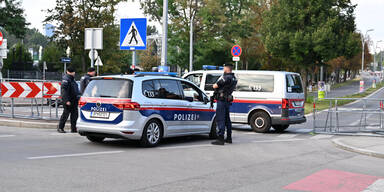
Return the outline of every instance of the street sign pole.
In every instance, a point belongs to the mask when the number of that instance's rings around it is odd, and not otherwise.
[[[134,69],[135,69],[136,63],[136,52],[134,49],[132,52],[132,64],[131,68]]]
[[[162,66],[166,66],[167,64],[167,35],[168,29],[167,31],[168,23],[168,0],[163,0],[163,30],[162,47],[161,64]]]
[[[235,70],[238,70],[238,61],[236,61],[236,65]]]
[[[94,67],[94,30],[92,27],[91,40],[91,48],[92,46],[91,50],[92,54],[91,61],[91,67]]]

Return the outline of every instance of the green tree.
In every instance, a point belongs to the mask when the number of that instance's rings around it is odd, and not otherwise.
[[[64,64],[60,62],[60,58],[64,56],[65,50],[61,47],[55,42],[50,42],[44,49],[42,57],[42,61],[45,61],[47,65],[48,71],[62,71],[64,67],[63,65]]]
[[[88,51],[84,50],[84,32],[85,28],[103,28],[103,43],[104,49],[99,51],[99,54],[103,61],[102,72],[113,73],[120,73],[122,68],[127,65],[126,60],[128,52],[120,51],[118,46],[119,38],[119,28],[115,19],[116,8],[117,4],[125,0],[95,0],[91,1],[77,0],[56,0],[56,7],[48,10],[48,15],[44,22],[49,23],[58,23],[56,27],[55,33],[53,38],[57,40],[61,47],[66,48],[68,45],[72,50],[72,62],[75,67],[84,71],[86,70],[90,63],[88,56]]]
[[[25,18],[24,15],[24,11],[21,7],[21,2],[16,0],[0,0],[0,4],[1,4],[5,3],[5,7],[0,7],[0,27],[2,27],[8,32],[15,35],[18,38],[23,38],[25,34],[27,29],[26,26],[30,24],[28,23],[27,23]]]
[[[280,0],[270,4],[270,9],[264,13],[262,28],[263,43],[270,54],[283,60],[288,60],[300,67],[304,81],[305,89],[307,84],[307,74],[311,67],[315,65],[321,65],[334,58],[348,55],[348,39],[355,30],[354,16],[353,14],[355,7],[349,0],[330,0],[326,1],[310,0]]]
[[[4,60],[4,64],[3,69],[8,70],[29,70],[33,69],[33,66],[31,54],[28,51],[25,45],[20,43],[18,43],[11,48],[7,55],[7,59]]]

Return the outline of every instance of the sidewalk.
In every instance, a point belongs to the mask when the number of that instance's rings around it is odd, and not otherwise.
[[[332,140],[333,144],[340,148],[348,151],[357,153],[370,156],[384,159],[384,137],[363,137],[357,136],[359,137],[343,137],[335,139]]]

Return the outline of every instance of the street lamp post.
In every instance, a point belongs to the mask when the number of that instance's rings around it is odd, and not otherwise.
[[[367,38],[368,32],[374,31],[372,30],[374,29],[370,29],[366,31],[365,35],[363,34],[361,34],[362,46],[362,62],[361,75],[360,88],[360,92],[363,92],[364,90],[364,80],[363,76],[364,66],[364,58],[365,46],[365,42]]]
[[[162,66],[166,66],[167,64],[167,37],[168,15],[168,0],[163,0],[163,29],[162,46],[161,64]]]
[[[376,46],[374,46],[374,63],[373,70],[376,71],[376,69],[378,66],[377,62],[376,61],[376,52],[378,51],[376,51],[378,47],[378,44],[383,41],[381,40],[376,42]]]

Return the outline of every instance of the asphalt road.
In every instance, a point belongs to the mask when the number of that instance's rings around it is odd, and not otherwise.
[[[0,191],[4,192],[11,191],[64,191],[185,191],[290,191],[283,188],[294,182],[298,181],[319,171],[328,170],[336,170],[381,177],[384,177],[383,159],[363,156],[341,150],[333,146],[330,140],[338,137],[330,135],[314,135],[288,132],[283,134],[272,133],[268,134],[258,134],[245,130],[234,130],[234,144],[222,146],[211,146],[207,136],[198,136],[167,139],[157,148],[142,148],[135,142],[119,140],[109,140],[100,144],[91,143],[84,138],[76,134],[58,134],[54,130],[25,128],[0,127]]]

